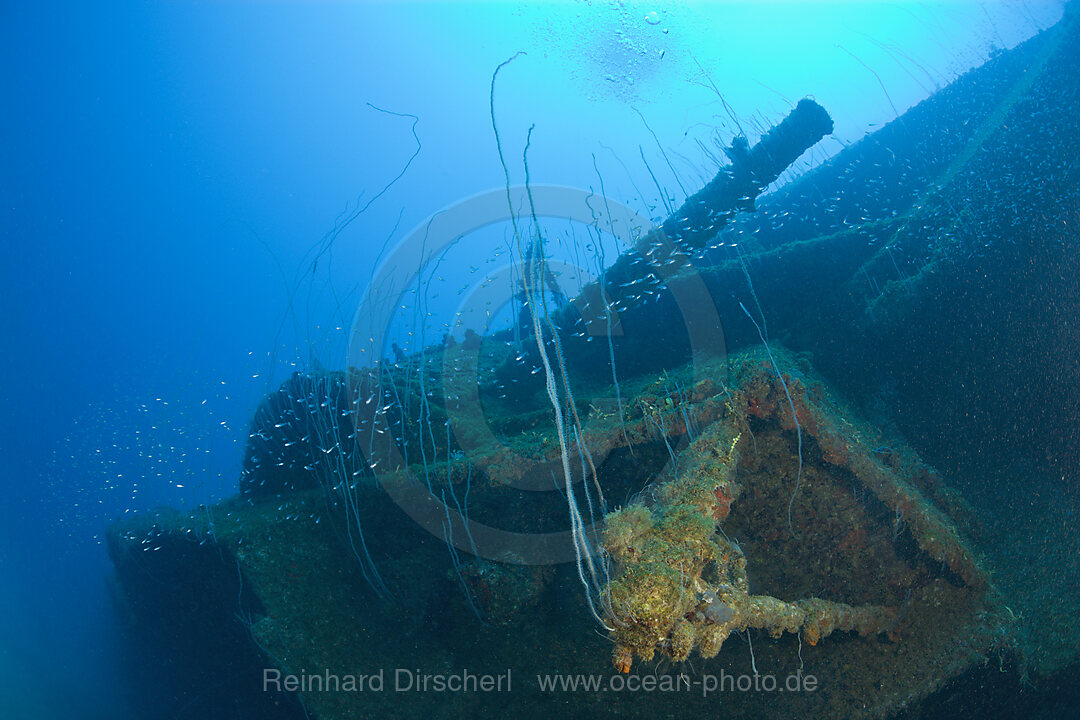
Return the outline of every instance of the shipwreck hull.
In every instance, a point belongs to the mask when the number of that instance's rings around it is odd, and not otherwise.
[[[397,717],[498,714],[511,703],[521,717],[547,715],[552,705],[571,699],[582,716],[694,716],[718,711],[765,717],[888,717],[937,691],[949,680],[1007,656],[1013,619],[999,603],[952,513],[963,519],[964,507],[944,490],[934,472],[896,438],[883,437],[834,400],[808,367],[784,354],[780,362],[800,425],[796,430],[782,385],[765,354],[756,351],[639,381],[628,398],[625,423],[610,415],[591,423],[594,444],[613,445],[596,472],[601,485],[611,491],[629,468],[676,456],[645,493],[622,492],[628,502],[606,520],[609,531],[633,507],[648,506],[660,528],[676,503],[666,486],[689,474],[715,486],[703,511],[711,523],[699,541],[736,544],[744,558],[748,598],[772,597],[778,606],[830,608],[812,621],[808,616],[782,635],[775,626],[748,621],[705,658],[700,643],[679,657],[669,652],[673,632],[703,607],[684,567],[685,585],[657,613],[671,621],[656,634],[657,654],[644,663],[639,647],[633,668],[611,666],[624,637],[604,637],[587,607],[573,565],[541,566],[463,559],[457,571],[446,542],[418,528],[378,485],[363,487],[360,521],[387,596],[380,600],[350,548],[346,518],[320,488],[229,500],[185,517],[170,513],[118,523],[108,533],[119,584],[135,611],[135,628],[179,628],[189,639],[210,625],[220,642],[205,649],[247,673],[246,682],[261,690],[264,667],[291,674],[384,675],[382,691],[270,693],[277,708],[302,706],[312,718]],[[511,673],[511,693],[396,692],[393,677],[465,671],[478,675]],[[584,674],[621,687],[655,675],[689,687],[664,692],[628,693],[540,689],[537,676]],[[704,692],[717,677],[753,677],[754,670],[783,684],[788,676],[815,677],[814,691],[778,693],[761,690]],[[506,496],[502,464],[472,463],[470,505],[497,509]],[[154,605],[163,578],[189,588],[202,602]],[[625,551],[611,547],[613,584],[640,590]],[[855,627],[838,607],[886,609],[874,627]],[[451,466],[464,460],[453,458],[441,470],[462,495],[464,479]],[[723,474],[701,457],[727,458]],[[638,443],[637,455],[619,451],[628,438]],[[699,574],[717,587],[715,567]],[[803,457],[801,478],[797,478],[799,432]],[[686,392],[656,395],[683,382]]]

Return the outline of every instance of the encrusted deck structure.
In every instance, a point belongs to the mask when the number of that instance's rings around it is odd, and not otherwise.
[[[932,693],[952,677],[1006,656],[1015,619],[995,598],[985,574],[950,513],[965,513],[933,472],[896,438],[884,438],[839,404],[805,364],[774,347],[783,384],[764,352],[749,352],[627,384],[624,422],[594,402],[581,409],[599,459],[596,479],[608,498],[626,497],[603,518],[598,531],[609,576],[600,596],[608,637],[588,611],[573,565],[534,566],[472,558],[417,527],[375,483],[357,489],[361,512],[350,520],[342,504],[318,486],[240,497],[192,514],[136,518],[112,527],[108,538],[122,588],[139,623],[169,623],[197,637],[203,623],[226,623],[237,646],[227,652],[284,673],[391,673],[400,668],[433,675],[459,668],[495,675],[511,668],[520,715],[541,714],[552,697],[537,686],[536,675],[556,673],[686,676],[697,689],[705,676],[813,674],[816,691],[775,695],[755,692],[702,697],[700,692],[638,696],[577,692],[572,699],[592,716],[692,716],[722,707],[765,717],[886,717]],[[451,457],[429,469],[442,487],[467,500],[472,515],[539,530],[565,523],[565,504],[554,503],[523,524],[509,495],[503,462]],[[311,718],[352,718],[358,712],[405,718],[438,708],[462,716],[496,712],[508,699],[479,694],[300,692]],[[204,605],[171,608],[144,602],[165,577],[203,586]],[[374,588],[357,556],[348,523],[360,521],[380,584]],[[540,428],[528,432],[538,462],[557,458],[557,443]],[[500,416],[505,427],[530,423],[520,417]]]

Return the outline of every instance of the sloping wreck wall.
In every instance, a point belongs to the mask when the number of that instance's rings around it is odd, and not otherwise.
[[[1080,387],[1073,380],[1080,369],[1080,329],[1069,319],[1080,305],[1080,127],[1080,34],[1074,5],[1066,21],[1010,52],[1001,54],[791,185],[762,200],[758,212],[742,216],[720,236],[752,254],[744,260],[772,331],[791,348],[812,353],[816,367],[865,408],[881,407],[929,460],[975,493],[988,465],[1009,466],[1020,453],[1077,487],[1080,462]],[[720,298],[747,288],[743,271],[723,246],[706,258]],[[730,344],[757,339],[752,330],[730,306],[723,315]]]

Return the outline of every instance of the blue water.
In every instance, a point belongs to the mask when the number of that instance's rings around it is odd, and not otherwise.
[[[715,169],[696,143],[756,134],[782,118],[799,98],[812,94],[836,119],[836,132],[800,159],[794,173],[815,166],[1002,49],[1012,47],[1060,19],[1063,2],[831,5],[621,3],[509,4],[7,3],[0,13],[0,53],[5,111],[0,116],[0,237],[3,241],[0,457],[6,500],[0,528],[0,690],[11,718],[124,718],[128,712],[102,532],[112,518],[166,504],[184,509],[235,494],[247,424],[261,396],[298,366],[341,367],[352,312],[386,238],[400,237],[449,204],[504,184],[491,127],[489,85],[496,65],[524,50],[499,76],[497,111],[517,182],[524,180],[518,159],[532,125],[531,180],[593,189],[601,171],[608,195],[655,219],[665,214],[644,158],[665,188],[696,186]],[[451,296],[491,251],[468,245],[438,278]],[[338,218],[367,208],[326,245]],[[431,321],[434,334],[448,319],[438,307]],[[663,161],[657,142],[673,156],[675,173]]]

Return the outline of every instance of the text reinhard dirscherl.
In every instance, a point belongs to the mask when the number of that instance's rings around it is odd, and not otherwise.
[[[337,674],[325,669],[322,673],[285,674],[275,668],[264,668],[263,673],[263,691],[312,693],[327,692],[366,693],[397,692],[472,693],[509,692],[513,691],[512,674],[510,667],[501,673],[476,673],[466,669],[455,672],[427,673],[417,669],[398,668],[391,671],[383,669],[364,674]],[[801,670],[782,678],[770,674],[738,675],[722,671],[718,674],[704,674],[694,677],[684,674],[656,675],[536,674],[536,684],[541,692],[601,692],[632,693],[697,692],[704,696],[726,692],[813,692],[818,689],[818,680],[813,674],[804,674]]]
[[[277,691],[309,693],[314,692],[437,692],[465,693],[476,692],[510,692],[512,688],[512,676],[509,667],[504,673],[494,674],[488,673],[480,674],[465,670],[447,673],[425,673],[419,670],[398,668],[389,673],[382,669],[366,674],[336,674],[327,669],[320,673],[285,674],[275,668],[263,668],[263,691]]]

